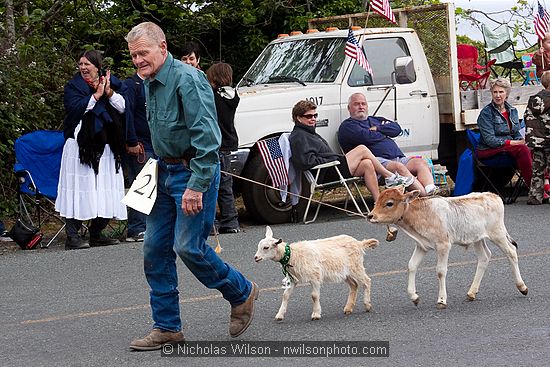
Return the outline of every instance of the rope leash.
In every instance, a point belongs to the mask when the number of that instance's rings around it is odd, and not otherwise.
[[[358,216],[364,219],[369,223],[367,217],[362,213],[351,211],[347,209],[341,208],[327,203],[321,202],[312,198],[311,201],[316,203],[319,205],[323,205],[349,214],[353,216]],[[272,186],[244,177],[225,171],[221,170],[220,172],[227,175],[262,186],[281,192],[283,192],[283,190],[276,187]],[[386,237],[386,241],[390,242],[395,240],[398,232],[397,228],[386,225],[387,230]],[[295,193],[288,192],[286,193],[302,199],[309,200],[309,198]],[[217,231],[215,231],[216,240],[218,241],[218,250],[219,242],[217,236]],[[221,252],[221,246],[220,249]]]

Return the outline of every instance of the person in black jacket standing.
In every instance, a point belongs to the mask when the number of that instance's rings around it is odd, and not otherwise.
[[[221,170],[226,171],[230,169],[230,153],[238,148],[238,137],[235,129],[234,122],[235,113],[240,99],[235,89],[231,87],[232,83],[232,69],[230,65],[226,63],[216,63],[207,70],[206,74],[214,92],[214,98],[217,112],[218,122],[222,135],[222,141],[219,152]],[[217,202],[220,210],[220,215],[219,220],[216,226],[219,233],[236,233],[240,232],[238,219],[232,187],[233,183],[231,175],[221,173],[220,184]]]
[[[151,135],[147,121],[145,93],[143,83],[144,79],[137,72],[123,82],[127,87],[124,95],[126,102],[126,141],[125,172],[130,186],[146,163],[149,158],[155,158],[151,140]],[[128,207],[128,219],[127,242],[143,242],[146,228],[146,215],[134,209]]]

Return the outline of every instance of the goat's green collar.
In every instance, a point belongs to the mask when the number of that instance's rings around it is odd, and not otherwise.
[[[290,246],[287,242],[285,245],[285,252],[283,256],[279,261],[281,263],[282,267],[282,271],[283,275],[289,279],[290,281],[295,282],[295,280],[293,276],[289,273],[288,268],[292,266],[289,263],[291,255],[291,251]],[[278,244],[282,243],[282,239],[278,239],[280,240],[276,243]]]

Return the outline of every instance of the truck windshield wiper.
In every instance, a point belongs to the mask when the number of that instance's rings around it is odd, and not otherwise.
[[[275,83],[281,82],[285,82],[289,81],[298,83],[304,86],[306,86],[306,84],[302,81],[299,79],[295,77],[289,76],[279,75],[275,75],[277,76],[271,76],[269,77],[269,81]]]

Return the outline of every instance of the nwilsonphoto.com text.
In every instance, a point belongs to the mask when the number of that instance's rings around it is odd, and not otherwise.
[[[389,357],[389,341],[248,341],[241,341],[237,342],[229,341],[188,341],[181,343],[173,343],[165,344],[161,350],[161,355],[167,357]]]

